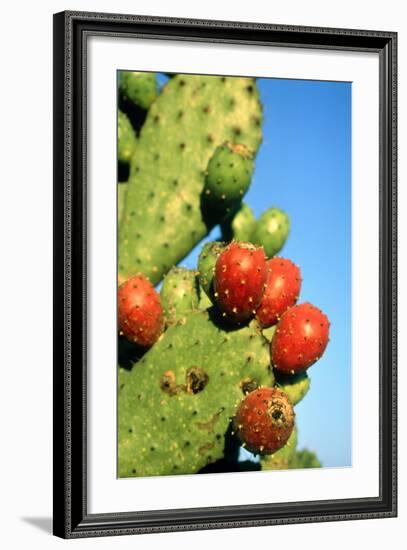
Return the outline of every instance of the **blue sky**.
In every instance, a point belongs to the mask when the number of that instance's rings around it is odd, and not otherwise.
[[[264,110],[263,142],[257,156],[254,179],[245,199],[257,216],[270,206],[278,206],[288,213],[291,223],[291,233],[280,255],[291,259],[301,267],[303,279],[300,301],[309,301],[323,310],[331,321],[330,342],[323,358],[308,370],[311,380],[311,391],[296,408],[300,447],[304,446],[316,451],[324,466],[351,466],[351,210],[351,83],[271,79],[257,79]],[[187,267],[195,267],[201,244],[181,263]],[[207,240],[217,239],[219,231],[215,228]]]

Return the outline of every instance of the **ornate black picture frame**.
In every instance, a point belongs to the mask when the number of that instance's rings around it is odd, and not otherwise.
[[[302,27],[219,21],[178,19],[129,15],[72,12],[54,14],[54,534],[65,538],[254,526],[295,523],[393,517],[397,514],[397,478],[396,327],[397,279],[396,221],[397,135],[397,33],[342,29]],[[380,177],[380,293],[378,297],[380,312],[380,424],[379,431],[380,493],[378,498],[356,498],[352,499],[218,507],[185,509],[99,514],[89,514],[87,503],[87,424],[86,299],[87,295],[86,168],[86,66],[88,37],[101,34],[121,37],[134,36],[167,40],[196,41],[262,45],[378,53],[380,61],[380,107],[378,115],[380,119],[379,169]]]

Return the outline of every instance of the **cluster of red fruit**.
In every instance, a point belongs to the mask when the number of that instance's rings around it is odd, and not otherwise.
[[[317,361],[325,351],[329,337],[329,320],[323,312],[309,303],[295,305],[298,299],[302,282],[299,268],[289,260],[277,257],[266,259],[263,249],[250,243],[231,242],[218,257],[215,268],[214,281],[214,294],[218,307],[230,322],[243,323],[255,315],[262,329],[277,325],[270,347],[271,363],[277,372],[294,375],[305,370]],[[266,454],[274,452],[285,445],[294,428],[294,412],[286,394],[277,388],[259,388],[248,394],[239,405],[235,418],[235,428],[242,441],[252,451]]]
[[[216,262],[214,278],[214,295],[218,306],[228,320],[239,324],[248,320],[255,315],[262,328],[267,328],[277,324],[271,347],[271,358],[274,368],[282,372],[294,374],[306,369],[319,359],[327,346],[329,333],[329,320],[323,312],[309,303],[295,305],[299,296],[301,285],[301,276],[299,268],[289,260],[277,257],[266,260],[263,248],[247,243],[233,242],[222,251]]]

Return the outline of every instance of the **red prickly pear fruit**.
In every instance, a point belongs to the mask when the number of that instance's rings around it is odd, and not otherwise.
[[[244,446],[249,450],[255,453],[264,454],[270,454],[278,450],[284,446],[292,433],[294,426],[295,413],[286,393],[277,388],[265,387],[254,390],[243,399],[238,408],[234,420],[234,427]]]
[[[295,306],[289,309],[283,314],[271,343],[271,359],[275,369],[281,372],[294,374],[302,371],[306,369],[316,362],[323,355],[329,340],[329,328],[330,324],[326,314],[308,302]]]
[[[118,290],[118,322],[120,332],[130,341],[142,347],[151,347],[157,340],[163,331],[164,323],[163,309],[160,300],[159,296],[150,282],[143,274],[137,274],[121,284]]]
[[[216,262],[214,280],[214,296],[218,306],[228,320],[238,323],[245,321],[252,317],[260,303],[264,293],[267,276],[266,258],[263,248],[250,243],[232,242],[220,254]]]
[[[256,312],[256,316],[262,328],[267,328],[276,324],[284,312],[295,304],[299,296],[301,285],[301,276],[300,269],[290,260],[278,257],[275,257],[267,261],[268,273],[266,289],[259,307]]]

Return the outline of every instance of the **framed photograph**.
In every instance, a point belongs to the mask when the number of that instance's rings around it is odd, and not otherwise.
[[[75,12],[54,14],[54,535],[66,538],[390,517],[397,515],[396,378],[396,244],[397,34],[389,32]]]

